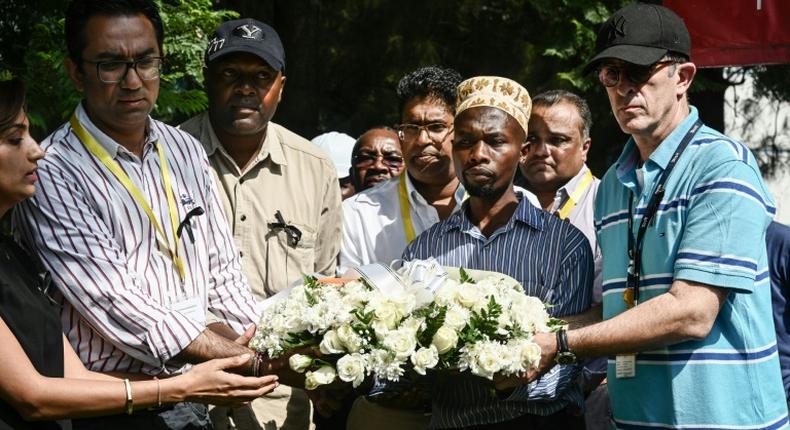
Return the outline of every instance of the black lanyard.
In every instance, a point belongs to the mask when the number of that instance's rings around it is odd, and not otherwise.
[[[642,248],[644,236],[648,226],[655,215],[665,192],[665,184],[682,153],[698,130],[702,126],[702,122],[698,119],[692,126],[684,137],[677,148],[658,181],[655,192],[652,195],[638,229],[636,243],[634,243],[633,233],[633,219],[635,215],[633,209],[633,197],[629,195],[629,206],[628,229],[627,235],[628,239],[628,255],[629,259],[627,283],[627,288],[633,288],[633,305],[639,302],[639,294]]]

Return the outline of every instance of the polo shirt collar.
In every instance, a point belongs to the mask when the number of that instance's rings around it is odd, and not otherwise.
[[[274,163],[280,165],[287,165],[287,163],[280,138],[274,127],[272,122],[270,121],[266,128],[266,132],[263,143],[250,166],[254,166],[268,158]],[[223,146],[216,134],[211,123],[208,112],[201,113],[200,124],[200,139],[208,156],[212,156],[215,152],[219,150],[230,160],[232,160]]]
[[[91,120],[83,106],[83,102],[80,103],[75,110],[77,118],[84,128],[109,155],[112,159],[117,157],[119,151],[123,151],[130,154],[133,154],[106,134],[97,126]],[[145,146],[151,144],[156,145],[159,139],[158,133],[151,125],[152,120],[149,115],[146,125],[145,138]]]
[[[698,110],[694,107],[690,105],[690,113],[662,142],[650,156],[649,160],[661,167],[662,170],[666,168],[668,164],[681,142],[698,118]]]
[[[694,107],[690,105],[690,113],[659,145],[649,158],[647,162],[651,162],[658,166],[661,170],[665,169],[668,163],[685,135],[698,118],[698,110]],[[632,136],[626,144],[621,154],[616,163],[616,174],[621,183],[627,187],[634,190],[638,189],[638,182],[636,176],[636,170],[640,162],[640,154]]]

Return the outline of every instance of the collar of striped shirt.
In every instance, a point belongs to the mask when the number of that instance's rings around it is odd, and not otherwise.
[[[515,222],[521,222],[537,230],[543,230],[543,221],[540,215],[541,210],[534,206],[521,190],[516,189],[516,194],[519,204],[515,212],[506,225],[504,231],[510,230]],[[474,230],[477,231],[477,227],[470,219],[467,215],[469,203],[469,199],[463,202],[461,210],[455,213],[442,225],[441,234],[445,234],[453,229],[457,229],[465,232]]]

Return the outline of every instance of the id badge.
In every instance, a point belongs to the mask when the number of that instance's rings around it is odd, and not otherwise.
[[[616,355],[616,378],[619,379],[631,378],[635,377],[636,366],[635,359],[635,354],[630,354],[626,355]]]
[[[171,309],[179,312],[189,318],[202,324],[205,324],[206,320],[206,312],[202,300],[197,296],[189,298],[185,298],[171,304]]]

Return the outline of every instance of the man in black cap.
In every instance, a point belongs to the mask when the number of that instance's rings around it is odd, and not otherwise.
[[[608,385],[616,427],[624,429],[687,428],[747,429],[786,429],[789,423],[780,374],[775,333],[771,318],[771,300],[764,232],[776,210],[763,182],[755,159],[747,147],[700,123],[697,109],[689,105],[687,93],[697,70],[692,62],[690,36],[682,20],[669,9],[657,5],[636,3],[617,11],[602,27],[597,37],[597,54],[585,68],[597,71],[598,79],[606,89],[615,118],[623,131],[632,136],[619,158],[602,179],[594,210],[599,245],[603,256],[603,322],[568,331],[534,337],[543,350],[540,372],[556,360],[565,362],[578,356],[609,356]]]
[[[227,220],[240,253],[243,269],[258,302],[284,289],[292,282],[312,273],[334,274],[340,242],[341,210],[340,189],[334,165],[320,148],[285,128],[270,121],[281,99],[286,79],[284,75],[285,55],[279,36],[272,27],[253,19],[228,21],[219,26],[209,41],[205,57],[204,78],[209,101],[209,110],[183,123],[181,127],[200,141],[208,154]],[[216,428],[229,427],[228,415],[232,417],[236,428],[305,429],[310,428],[310,403],[304,391],[282,385],[276,391],[246,407],[234,409],[216,408],[211,413]]]

